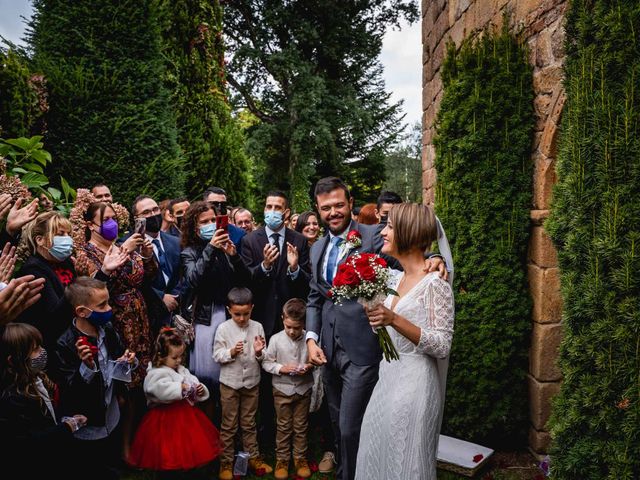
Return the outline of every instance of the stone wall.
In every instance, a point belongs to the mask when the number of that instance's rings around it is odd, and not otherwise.
[[[556,180],[555,167],[557,130],[565,98],[562,86],[562,64],[564,57],[564,14],[567,7],[567,0],[422,0],[423,81],[423,156],[422,160],[424,197],[426,203],[434,203],[434,188],[437,178],[434,163],[435,150],[433,144],[435,118],[442,96],[442,85],[440,70],[446,51],[447,42],[452,41],[459,46],[463,38],[479,35],[493,24],[499,29],[502,25],[504,12],[509,12],[510,27],[515,31],[521,31],[530,51],[530,62],[534,66],[533,81],[536,96],[534,101],[536,126],[531,156],[534,163],[533,198],[531,209],[531,236],[528,265],[530,286],[533,300],[531,349],[528,381],[530,396],[530,422],[529,447],[538,454],[545,453],[549,447],[550,437],[546,425],[551,410],[551,399],[559,390],[561,375],[556,363],[558,348],[562,335],[558,264],[555,250],[543,227],[543,222],[548,217],[552,187]]]

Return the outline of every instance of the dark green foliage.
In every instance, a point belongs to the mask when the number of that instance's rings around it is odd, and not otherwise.
[[[46,142],[56,161],[53,166],[56,173],[61,173],[76,187],[90,187],[95,181],[103,181],[110,186],[116,200],[128,205],[137,194],[148,193],[159,199],[175,197],[184,191],[183,163],[176,139],[175,119],[169,101],[169,95],[163,84],[164,70],[157,6],[154,0],[118,0],[99,3],[86,0],[35,0],[29,42],[33,50],[36,68],[44,72],[49,90],[50,109],[47,118],[48,128]]]
[[[248,129],[248,151],[257,164],[255,181],[263,191],[276,187],[290,193],[294,209],[301,211],[309,207],[310,188],[317,178],[328,175],[342,176],[353,189],[359,203],[374,200],[384,180],[384,155],[402,127],[398,104],[389,105],[389,94],[385,92],[379,56],[385,31],[405,18],[411,21],[418,19],[417,2],[405,0],[371,0],[356,2],[321,0],[270,1],[266,0],[232,0],[225,2],[225,30],[232,58],[229,67],[229,82],[240,95],[243,104],[261,121]]]
[[[40,77],[32,73],[29,68],[28,61],[22,54],[12,49],[4,51],[0,50],[0,137],[8,138],[29,136],[32,131],[32,127],[36,121],[42,114],[41,107],[47,107],[39,102],[44,101],[39,95]]]
[[[628,480],[640,478],[640,255],[636,253],[640,243],[640,4],[635,0],[617,1],[573,0],[567,16],[565,83],[567,98],[563,113],[557,170],[559,180],[554,193],[552,214],[547,226],[559,252],[565,335],[561,348],[560,365],[564,378],[550,424],[553,440],[552,477],[560,479],[594,479]]]
[[[444,433],[497,446],[515,447],[524,443],[528,416],[526,383],[531,308],[526,275],[526,259],[531,201],[532,175],[530,148],[533,129],[533,108],[532,70],[528,64],[526,51],[507,30],[487,34],[475,43],[467,39],[458,51],[450,44],[442,70],[444,94],[437,120],[436,157],[437,181],[436,208],[451,243],[456,271],[454,287],[456,306],[456,322],[448,381]]]
[[[224,187],[232,204],[248,205],[249,165],[244,149],[244,139],[236,121],[231,116],[231,111],[227,98],[222,31],[222,9],[218,0],[163,0],[162,21],[166,56],[168,60],[168,82],[172,95],[172,103],[176,111],[179,143],[183,151],[188,168],[186,183],[187,194],[192,198],[200,197],[206,188],[215,185]]]

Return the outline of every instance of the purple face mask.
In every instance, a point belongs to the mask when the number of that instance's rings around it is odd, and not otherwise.
[[[108,219],[101,224],[100,231],[100,235],[106,240],[111,241],[116,239],[118,235],[118,223],[113,219]]]

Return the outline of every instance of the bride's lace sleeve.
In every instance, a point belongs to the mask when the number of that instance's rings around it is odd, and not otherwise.
[[[427,317],[426,328],[421,328],[421,333],[419,342],[416,348],[417,352],[429,355],[438,358],[444,358],[449,355],[453,335],[454,315],[454,306],[452,290],[449,284],[443,280],[438,278],[428,284],[424,294],[424,300],[426,304]]]

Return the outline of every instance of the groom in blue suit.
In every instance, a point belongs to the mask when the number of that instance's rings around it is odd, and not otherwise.
[[[378,366],[383,354],[362,306],[354,300],[347,300],[338,306],[327,296],[338,267],[348,256],[358,252],[376,253],[381,249],[382,241],[375,226],[362,225],[352,220],[351,215],[353,200],[346,185],[339,178],[329,177],[320,180],[316,185],[314,194],[318,211],[329,233],[314,244],[310,253],[312,272],[307,310],[307,343],[310,361],[316,365],[324,365],[323,375],[326,394],[332,423],[338,444],[338,460],[337,479],[354,479],[362,418],[374,387],[378,379]],[[361,235],[361,246],[354,247],[346,242],[346,235],[356,229]]]

